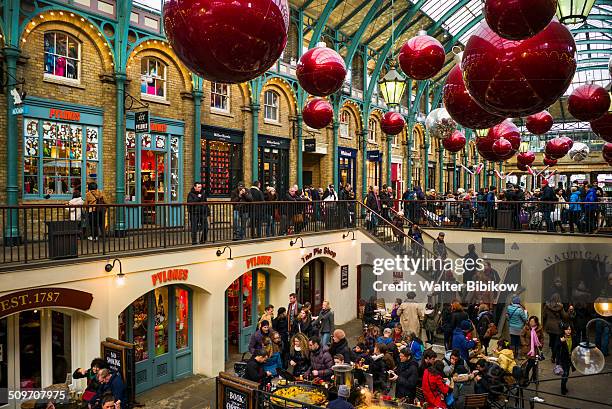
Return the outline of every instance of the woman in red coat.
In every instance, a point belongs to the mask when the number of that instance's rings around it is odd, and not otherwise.
[[[443,374],[444,366],[443,362],[438,360],[430,367],[425,370],[422,383],[422,390],[426,401],[431,409],[447,409],[445,398],[449,393],[452,393],[452,387],[448,385],[444,382]]]

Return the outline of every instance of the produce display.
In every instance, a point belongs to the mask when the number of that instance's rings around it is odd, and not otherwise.
[[[286,388],[279,388],[273,393],[272,402],[280,405],[292,407],[299,407],[300,405],[296,403],[284,400],[278,398],[285,398],[293,400],[312,405],[322,406],[327,404],[327,398],[322,391],[315,389],[311,389],[301,386],[294,385]]]

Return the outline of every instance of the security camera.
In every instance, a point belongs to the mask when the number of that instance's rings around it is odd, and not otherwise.
[[[107,272],[111,272],[113,268],[113,265],[109,263],[105,265],[105,271]]]

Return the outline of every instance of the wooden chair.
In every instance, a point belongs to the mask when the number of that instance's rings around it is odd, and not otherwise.
[[[488,394],[469,394],[465,395],[464,406],[465,409],[483,409],[487,407]]]

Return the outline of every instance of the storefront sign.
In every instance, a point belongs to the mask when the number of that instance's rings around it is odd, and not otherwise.
[[[374,162],[378,162],[382,161],[382,155],[381,151],[377,150],[373,150],[375,151],[368,151],[367,154],[367,160],[370,161]]]
[[[246,260],[246,266],[249,270],[255,267],[263,265],[269,266],[271,263],[271,256],[256,256],[250,258]]]
[[[610,264],[611,260],[608,260],[609,255],[600,254],[589,251],[575,250],[577,251],[568,251],[546,257],[544,259],[546,266],[558,263],[565,260],[573,260],[577,259],[582,260],[590,260],[606,264]]]
[[[151,123],[150,128],[151,128],[151,132],[166,133],[168,132],[168,126],[165,124]]]
[[[28,114],[29,111],[27,106],[19,106],[21,107],[17,107],[13,108],[12,113],[12,115],[21,115]]]
[[[231,375],[225,372],[221,372],[217,378],[217,383],[216,387],[217,393],[217,409],[253,409],[255,406],[254,392],[258,389],[259,385],[258,383],[249,381],[239,377]]]
[[[150,120],[149,111],[139,111],[134,113],[134,129],[136,133],[150,133]]]
[[[244,131],[227,128],[223,128],[207,125],[202,125],[202,138],[206,140],[213,140],[234,143],[242,143],[243,139]]]
[[[301,257],[302,261],[305,263],[314,257],[321,256],[328,256],[331,258],[335,258],[336,256],[336,252],[335,252],[328,247],[320,248],[317,247],[312,250],[312,252]]]
[[[112,371],[120,373],[125,384],[128,401],[128,407],[132,407],[131,404],[135,402],[135,368],[134,345],[126,342],[111,338],[107,338],[101,344],[101,358],[107,363],[109,368]]]
[[[346,289],[349,285],[349,266],[347,265],[343,265],[340,269],[341,273],[340,278],[341,289]]]
[[[260,147],[264,147],[280,149],[284,149],[288,150],[290,147],[290,140],[285,138],[281,138],[264,135],[260,135],[258,143]]]
[[[80,113],[78,112],[73,111],[56,109],[53,108],[49,110],[49,118],[62,120],[69,121],[80,121]]]
[[[348,148],[338,148],[339,150],[339,156],[341,157],[356,158],[356,150]]]
[[[316,139],[314,138],[310,139],[305,139],[304,142],[304,147],[303,151],[306,152],[316,152]]]
[[[65,307],[77,309],[85,311],[90,309],[93,298],[92,294],[78,290],[63,288],[38,288],[36,289],[28,290],[17,292],[0,297],[0,318],[22,311],[46,307]]]
[[[163,283],[174,281],[184,281],[188,279],[188,269],[169,269],[152,274],[151,278],[153,286]]]

